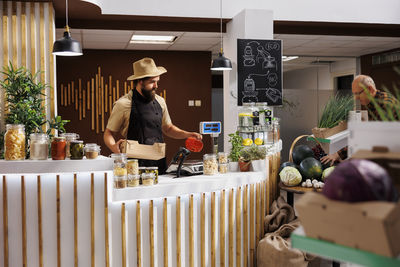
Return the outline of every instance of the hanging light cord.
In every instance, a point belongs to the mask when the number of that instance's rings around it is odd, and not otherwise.
[[[220,0],[220,33],[221,43],[221,47],[220,51],[222,55],[223,52],[223,40],[222,25],[222,0]]]
[[[65,27],[66,31],[68,31],[69,33],[68,18],[68,0],[66,0],[66,26]]]

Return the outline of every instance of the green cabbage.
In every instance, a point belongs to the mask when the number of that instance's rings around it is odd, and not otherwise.
[[[322,181],[326,181],[325,180],[332,172],[335,168],[335,166],[331,166],[331,167],[325,169],[322,174]]]
[[[284,185],[289,186],[295,186],[301,183],[302,179],[302,177],[300,173],[296,168],[289,166],[286,167],[285,166],[279,174],[281,180]]]

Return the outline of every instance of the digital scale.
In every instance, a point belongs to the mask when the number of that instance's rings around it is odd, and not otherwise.
[[[180,147],[179,151],[176,154],[167,169],[165,173],[176,174],[176,178],[179,178],[181,175],[184,176],[198,175],[203,174],[203,162],[198,160],[189,160],[185,162],[186,157],[191,153],[186,147]],[[213,152],[216,154],[218,151],[218,144],[217,139],[221,131],[222,127],[221,122],[217,121],[212,121],[208,122],[200,122],[200,134],[207,134],[211,135],[212,139]]]

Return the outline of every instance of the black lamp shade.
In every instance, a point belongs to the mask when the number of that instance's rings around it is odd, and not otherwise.
[[[220,52],[218,57],[212,62],[211,70],[221,71],[226,70],[230,70],[232,69],[232,65],[230,60],[228,58],[224,57],[223,53]]]
[[[82,51],[81,46],[79,42],[71,38],[70,32],[65,30],[63,38],[60,39],[54,42],[53,48],[53,52],[51,52],[55,55],[64,56],[79,56],[83,54]]]

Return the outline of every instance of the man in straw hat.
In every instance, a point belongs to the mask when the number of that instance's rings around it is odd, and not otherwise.
[[[133,63],[133,68],[134,74],[127,78],[134,81],[134,89],[116,101],[110,116],[104,135],[104,141],[108,148],[114,153],[120,153],[120,145],[125,139],[116,140],[117,133],[129,140],[135,140],[142,144],[151,145],[155,143],[163,143],[163,133],[169,137],[177,139],[184,139],[190,137],[202,139],[202,136],[198,133],[185,131],[172,124],[165,100],[155,93],[158,88],[158,83],[161,75],[167,72],[166,68],[159,66],[157,67],[153,59],[149,58],[144,58]],[[164,173],[167,167],[165,158],[156,161],[148,160],[141,160],[140,164],[143,166],[157,166],[160,173]]]

